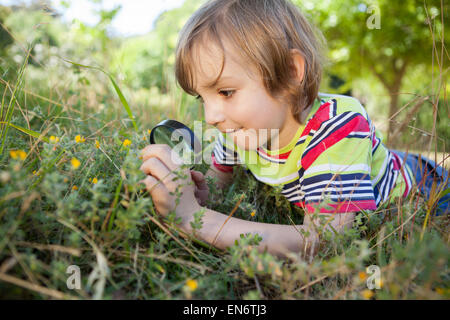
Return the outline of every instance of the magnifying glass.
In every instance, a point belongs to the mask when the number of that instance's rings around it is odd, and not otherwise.
[[[170,146],[172,150],[178,153],[184,164],[197,164],[201,163],[202,155],[202,147],[200,142],[191,129],[182,123],[175,120],[167,119],[169,120],[164,120],[157,124],[150,132],[150,144],[166,144]],[[195,166],[191,166],[191,171]]]

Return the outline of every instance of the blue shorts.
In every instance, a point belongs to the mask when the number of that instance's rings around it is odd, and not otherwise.
[[[435,180],[437,184],[436,193],[449,188],[449,173],[444,167],[437,165],[434,161],[422,156],[419,163],[419,155],[408,153],[406,160],[406,164],[411,170],[415,178],[420,194],[428,199],[429,199],[433,183]],[[436,215],[448,214],[450,211],[450,193],[448,193],[437,202]],[[405,160],[405,152],[394,150],[389,150],[400,156],[403,161]]]

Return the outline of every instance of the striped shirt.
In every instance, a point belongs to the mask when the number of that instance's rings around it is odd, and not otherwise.
[[[357,99],[348,96],[320,94],[310,111],[305,124],[301,125],[290,143],[278,150],[269,150],[261,146],[256,150],[242,150],[232,141],[228,140],[225,134],[219,135],[212,153],[212,163],[218,169],[224,172],[232,172],[234,164],[244,165],[259,181],[274,186],[280,186],[282,194],[292,203],[303,208],[308,212],[336,213],[353,212],[364,210],[376,210],[379,205],[396,197],[406,197],[411,190],[414,178],[409,167],[403,164],[403,160],[391,151],[383,144],[380,132],[376,130],[365,109]]]

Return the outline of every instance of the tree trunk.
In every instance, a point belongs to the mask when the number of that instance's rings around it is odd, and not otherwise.
[[[402,81],[405,74],[407,65],[407,61],[403,61],[403,62],[400,68],[396,68],[396,60],[394,59],[392,64],[394,70],[395,76],[391,84],[386,81],[382,81],[388,91],[390,96],[389,115],[388,122],[388,126],[386,140],[386,145],[390,148],[395,148],[400,146],[397,140],[391,142],[391,137],[393,137],[394,128],[399,124],[397,122],[394,118],[399,115],[395,115],[397,114],[399,108],[398,104],[399,102],[399,98]]]
[[[393,117],[398,111],[398,97],[399,99],[398,93],[399,95],[398,90],[391,90],[389,91],[390,97],[389,112],[388,123],[387,133],[385,141],[386,145],[391,148],[395,148],[398,144],[397,145],[396,141],[391,141],[391,137],[393,136],[393,132],[395,127],[395,121],[397,120],[393,119]]]

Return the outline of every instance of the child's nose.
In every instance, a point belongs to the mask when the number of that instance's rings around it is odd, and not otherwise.
[[[206,101],[204,104],[205,120],[208,124],[215,126],[219,123],[223,122],[225,119],[225,117],[223,113],[222,108],[220,104],[208,103],[207,105]]]

